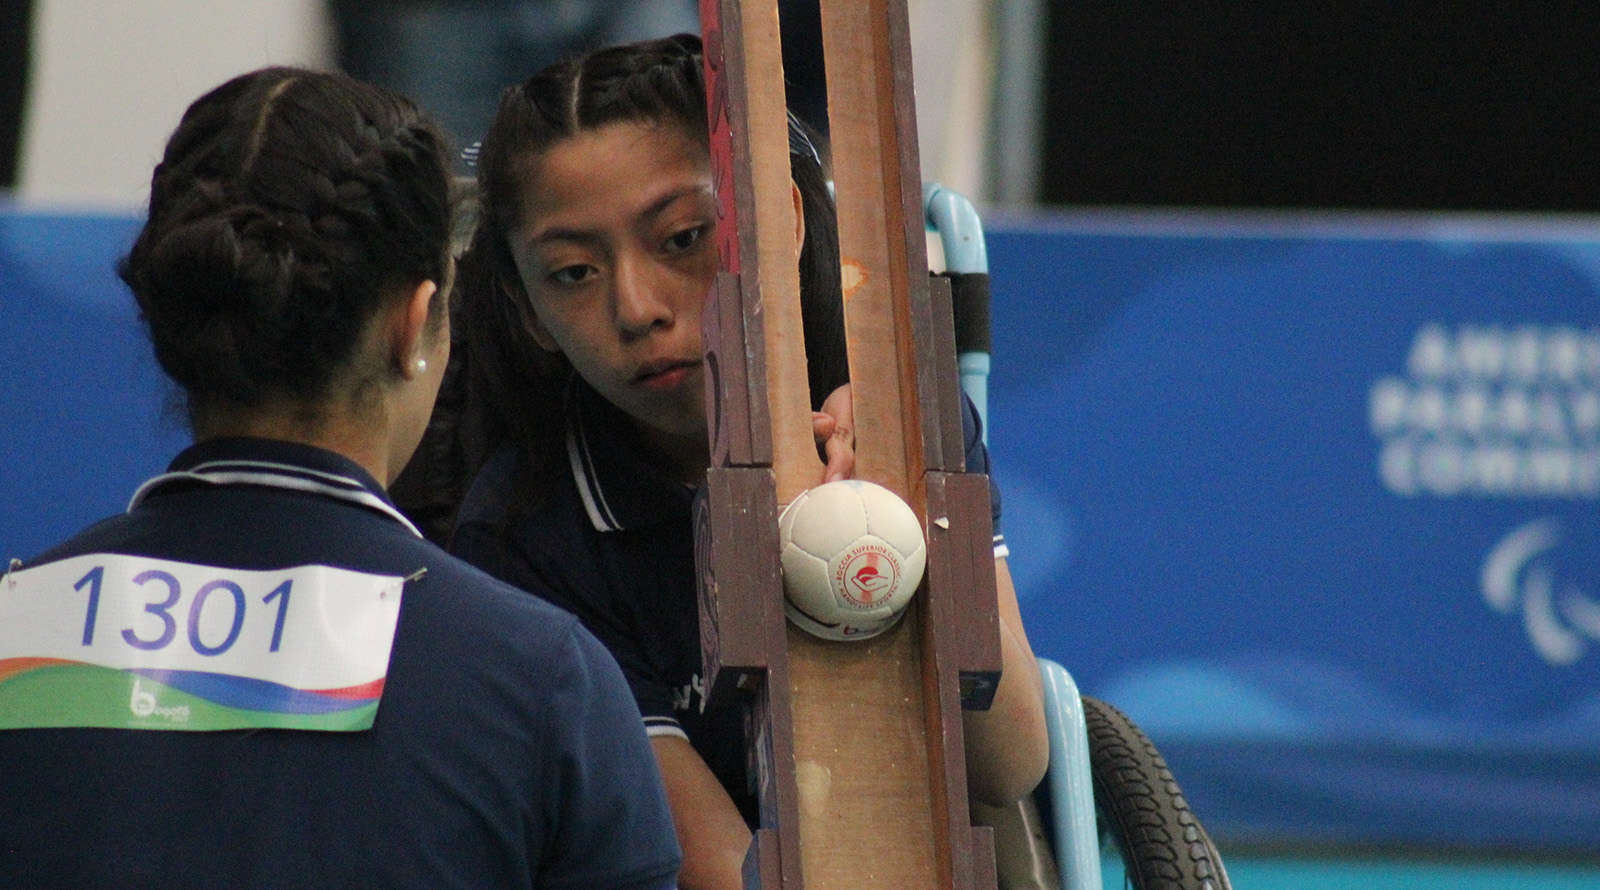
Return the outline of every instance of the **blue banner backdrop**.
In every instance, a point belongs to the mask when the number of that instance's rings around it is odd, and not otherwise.
[[[1159,744],[1208,827],[1223,840],[1600,850],[1600,223],[1575,227],[1418,218],[1400,220],[1103,215],[990,223],[995,338],[989,437],[1005,499],[1005,531],[1034,649],[1067,665],[1086,692],[1123,707]]]
[[[131,244],[141,220],[126,216],[30,213],[0,207],[0,343],[7,344],[0,379],[0,484],[6,496],[0,510],[0,562],[34,555],[91,522],[123,509],[138,484],[160,472],[189,439],[182,416],[165,408],[172,392],[157,366],[130,293],[115,276],[115,265]]]
[[[1011,558],[1035,650],[1065,663],[1086,691],[1121,706],[1155,738],[1218,840],[1439,844],[1600,851],[1600,295],[1600,223],[1578,229],[1415,218],[1400,221],[1074,216],[990,222],[996,353],[991,389],[991,441],[1004,494]],[[114,265],[138,227],[133,218],[0,212],[0,336],[9,346],[1,374],[0,557],[29,556],[125,503],[188,439]]]

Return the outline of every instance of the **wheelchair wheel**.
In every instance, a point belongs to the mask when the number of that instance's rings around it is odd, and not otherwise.
[[[1094,795],[1101,837],[1107,890],[1121,885],[1138,890],[1231,890],[1219,853],[1186,802],[1172,774],[1150,739],[1119,710],[1087,695],[1082,700],[1087,728]],[[1121,876],[1113,875],[1120,863]]]

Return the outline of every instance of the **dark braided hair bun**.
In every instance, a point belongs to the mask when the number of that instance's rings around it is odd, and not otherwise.
[[[153,176],[148,221],[118,271],[137,299],[162,368],[189,394],[191,413],[217,401],[251,408],[273,397],[318,402],[346,377],[362,334],[378,310],[404,288],[428,280],[445,284],[449,261],[451,207],[448,145],[436,127],[409,100],[344,75],[287,68],[268,68],[235,78],[198,99],[185,114]]]

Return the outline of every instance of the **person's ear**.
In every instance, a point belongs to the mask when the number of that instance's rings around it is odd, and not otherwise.
[[[408,380],[421,376],[427,370],[426,357],[429,352],[428,324],[433,301],[439,294],[439,288],[433,280],[425,280],[419,283],[393,317],[391,324],[392,333],[391,340],[392,359],[402,376]]]
[[[804,206],[801,192],[797,184],[791,178],[791,194],[793,203],[795,222],[795,254],[798,259],[805,242],[805,229]]]

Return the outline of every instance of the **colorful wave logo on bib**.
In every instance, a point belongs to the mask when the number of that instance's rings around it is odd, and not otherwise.
[[[357,732],[372,727],[385,679],[341,689],[303,690],[267,681],[206,672],[144,669],[125,670],[54,658],[0,658],[0,729],[40,727],[85,727],[198,731],[261,728]]]

